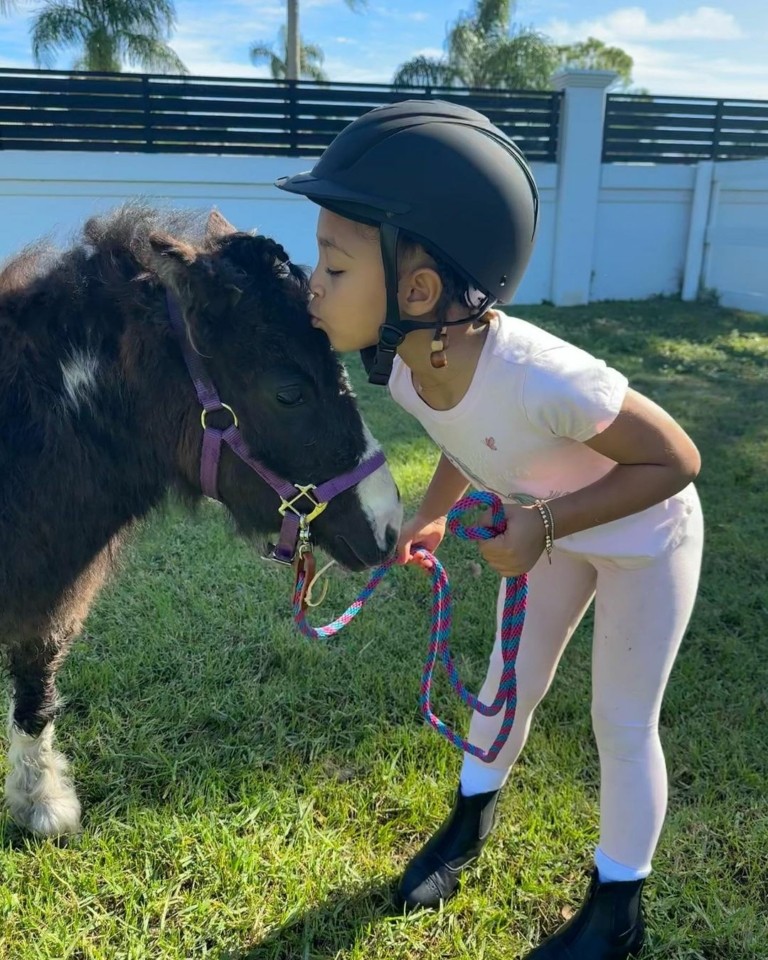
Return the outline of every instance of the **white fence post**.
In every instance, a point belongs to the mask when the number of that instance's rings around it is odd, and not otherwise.
[[[618,76],[612,71],[596,71],[567,68],[555,74],[553,84],[555,88],[564,91],[559,140],[557,198],[551,291],[551,300],[556,305],[575,305],[589,303],[600,178],[606,91]]]
[[[687,244],[684,274],[681,297],[685,301],[697,300],[701,285],[707,228],[709,223],[714,161],[702,161],[697,166],[693,197],[691,208],[690,225]]]

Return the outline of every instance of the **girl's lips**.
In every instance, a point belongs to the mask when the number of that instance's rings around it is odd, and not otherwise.
[[[317,316],[311,314],[310,316],[311,320],[311,324],[313,327],[317,327],[320,323],[320,319],[316,317]]]

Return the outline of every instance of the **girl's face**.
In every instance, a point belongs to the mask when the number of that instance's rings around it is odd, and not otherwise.
[[[309,307],[313,325],[326,333],[334,349],[340,352],[356,351],[377,344],[379,328],[384,321],[386,312],[385,279],[377,232],[374,228],[368,228],[321,208],[317,225],[318,262],[310,278],[310,287],[313,297]]]

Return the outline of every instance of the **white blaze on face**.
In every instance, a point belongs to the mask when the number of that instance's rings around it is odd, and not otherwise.
[[[385,463],[372,474],[364,479],[357,485],[356,492],[364,512],[370,524],[379,548],[385,550],[387,545],[386,537],[388,528],[393,528],[398,534],[402,523],[403,511],[396,485],[387,464]],[[364,425],[366,444],[363,461],[369,458],[381,448],[366,425]]]
[[[67,357],[60,362],[64,392],[62,399],[63,406],[76,412],[81,403],[88,402],[92,399],[96,384],[96,375],[98,367],[98,358],[86,351],[73,347]]]

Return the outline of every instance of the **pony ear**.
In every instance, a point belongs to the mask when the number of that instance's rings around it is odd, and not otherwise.
[[[211,258],[188,244],[164,233],[152,233],[148,239],[152,253],[151,265],[160,280],[178,301],[192,342],[201,345],[211,344],[221,334],[224,317],[238,302],[242,294],[242,290],[218,276]]]
[[[185,311],[192,304],[194,276],[198,271],[203,259],[192,246],[165,233],[157,232],[149,235],[149,244],[152,252],[151,266],[165,286],[177,297]]]
[[[198,254],[192,246],[165,233],[156,232],[149,235],[149,242],[152,253],[152,266],[162,280],[170,286],[176,286],[180,278],[189,271],[198,258]]]
[[[206,231],[206,240],[212,240],[220,239],[238,232],[236,228],[214,207],[210,212],[207,220]]]

